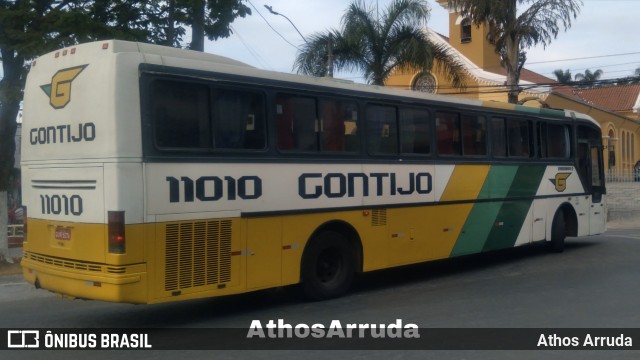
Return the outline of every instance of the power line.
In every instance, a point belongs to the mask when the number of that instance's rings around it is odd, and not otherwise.
[[[243,45],[260,65],[260,66],[270,69],[268,70],[273,70],[273,67],[263,58],[248,44],[236,29],[232,26],[230,26],[230,27],[233,32],[238,38]]]
[[[565,84],[554,82],[555,83],[522,84],[517,86],[520,90],[525,91],[535,88],[550,88],[562,86],[567,87],[583,86],[591,88],[608,85],[615,85],[619,83],[624,83],[630,80],[627,76],[624,78],[609,79],[601,80],[597,80],[589,82],[579,82],[575,81]],[[449,94],[449,95],[458,94],[494,94],[507,93],[511,90],[505,85],[477,85],[473,86],[467,86],[464,90]],[[436,89],[440,91],[453,90],[462,90],[458,88],[450,86],[440,86]],[[392,85],[389,87],[400,87],[404,88],[406,86],[398,85]],[[576,88],[576,90],[583,90],[585,89]]]
[[[605,58],[622,56],[639,55],[640,52],[632,52],[630,53],[609,54],[601,55],[584,57],[572,58],[561,59],[551,60],[532,62],[525,62],[525,68],[529,65],[545,64],[550,63],[570,61],[576,61],[593,59],[600,58]],[[473,70],[485,70],[490,71],[489,69],[495,68],[496,69],[503,67],[500,65],[493,66],[484,68],[478,67],[472,67],[468,69]]]
[[[268,21],[259,11],[250,0],[248,0],[249,3],[258,14],[273,31],[278,35],[286,42],[290,45],[298,50],[300,50],[298,46],[295,45],[289,41],[271,25]]]
[[[545,61],[531,62],[525,63],[529,65],[540,64],[548,63],[561,62],[568,61],[585,60],[590,59],[603,58],[621,56],[636,55],[640,54],[640,52],[633,52],[631,53],[627,53],[613,54],[594,56],[587,57],[571,58],[565,59],[551,60]]]
[[[579,68],[577,69],[569,68],[570,71],[581,71],[593,69],[599,69],[603,68],[621,66],[632,65],[636,65],[640,66],[640,61],[636,61],[634,62],[611,64],[605,65],[593,66],[586,68]],[[555,73],[553,72],[548,72],[544,73],[541,74],[545,75],[555,75]],[[616,72],[625,71],[627,70],[616,70]],[[632,72],[636,69],[631,69]],[[565,69],[561,69],[559,70],[563,70]]]

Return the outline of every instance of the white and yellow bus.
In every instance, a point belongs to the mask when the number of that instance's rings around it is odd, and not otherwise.
[[[315,300],[343,295],[357,273],[546,241],[556,252],[563,249],[565,237],[598,234],[605,230],[605,189],[603,180],[601,130],[590,117],[571,112],[483,102],[264,71],[219,56],[132,42],[106,41],[79,45],[47,54],[33,61],[25,90],[22,150],[23,199],[28,211],[28,227],[22,263],[25,279],[36,286],[74,298],[136,303],[155,303],[242,293],[267,288],[298,284]]]

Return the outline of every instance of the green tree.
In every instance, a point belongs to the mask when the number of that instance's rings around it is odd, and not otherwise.
[[[583,3],[579,0],[449,0],[450,6],[458,11],[464,17],[468,17],[476,25],[488,24],[487,40],[495,46],[496,50],[502,57],[502,63],[507,73],[508,101],[514,104],[518,102],[520,72],[524,63],[521,59],[525,50],[535,45],[542,44],[545,48],[557,35],[562,27],[566,31],[571,25],[571,21],[576,18]],[[518,5],[529,4],[526,9],[519,11]]]
[[[230,24],[238,17],[245,17],[252,14],[250,8],[245,5],[242,0],[174,0],[160,1],[156,0],[149,5],[155,23],[159,25],[158,31],[155,42],[171,46],[182,47],[183,37],[186,33],[186,27],[191,27],[191,42],[188,46],[191,50],[204,51],[204,41],[206,37],[210,40],[229,37],[231,33]]]
[[[634,71],[632,75],[623,78],[619,80],[615,83],[619,85],[630,84],[636,84],[640,83],[640,67],[639,67],[634,70]]]
[[[574,78],[580,87],[592,87],[597,86],[596,82],[600,79],[603,74],[603,71],[599,69],[593,72],[587,68],[584,73],[580,73],[576,74]]]
[[[310,36],[307,43],[298,54],[293,67],[300,73],[317,76],[325,76],[332,65],[337,70],[360,71],[369,83],[382,86],[392,72],[398,69],[416,69],[429,72],[435,64],[446,74],[454,86],[461,88],[464,84],[464,71],[462,66],[446,47],[434,44],[424,31],[430,9],[424,0],[395,0],[385,10],[378,14],[375,6],[367,6],[362,0],[355,0],[349,6],[343,16],[340,30],[330,30]],[[329,60],[331,53],[333,61]]]
[[[573,77],[570,70],[568,69],[567,68],[564,72],[562,69],[557,69],[553,72],[556,77],[557,81],[562,84],[571,84],[573,79]]]
[[[142,40],[147,39],[149,23],[143,18],[139,18],[139,10],[144,9],[146,1],[110,1],[100,0],[92,1],[70,0],[65,1],[45,0],[34,1],[22,0],[9,1],[3,0],[0,4],[0,60],[2,64],[3,76],[0,82],[0,254],[7,249],[7,192],[14,169],[15,132],[17,127],[16,118],[19,111],[28,64],[36,56],[64,46],[82,42],[115,37],[134,40]]]
[[[242,4],[242,0],[154,0],[150,1],[134,0],[11,0],[0,0],[0,60],[2,64],[3,76],[0,82],[0,256],[7,247],[6,230],[7,209],[6,194],[14,167],[16,120],[22,98],[22,92],[29,62],[37,56],[62,47],[84,42],[114,38],[148,42],[181,47],[182,37],[186,33],[185,26],[191,26],[193,30],[191,47],[202,51],[204,46],[204,36],[213,39],[230,36],[230,24],[236,17],[250,15],[250,10]]]

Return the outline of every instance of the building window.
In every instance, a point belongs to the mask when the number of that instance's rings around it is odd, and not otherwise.
[[[615,147],[615,140],[616,142],[615,135],[613,129],[610,129],[608,135],[608,146],[607,144],[609,155],[609,160],[608,162],[609,168],[614,168],[616,164]]]
[[[428,73],[421,73],[416,79],[413,84],[412,89],[418,91],[429,93],[436,93],[437,87],[436,79],[432,74]]]
[[[471,25],[471,20],[467,18],[463,20],[462,19],[460,31],[461,29],[461,43],[466,43],[471,42],[472,38]]]

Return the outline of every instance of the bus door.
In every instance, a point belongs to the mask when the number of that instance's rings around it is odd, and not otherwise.
[[[590,223],[590,234],[597,234],[604,231],[606,222],[606,215],[605,200],[603,196],[606,192],[604,180],[603,161],[603,149],[601,145],[591,143],[589,148],[590,150],[590,175],[589,179],[591,187]]]
[[[603,153],[603,149],[600,136],[598,131],[590,127],[584,126],[578,126],[578,143],[577,166],[585,191],[590,195],[589,216],[589,234],[597,234],[604,231],[606,222],[606,212],[604,195],[606,191],[604,180]]]

